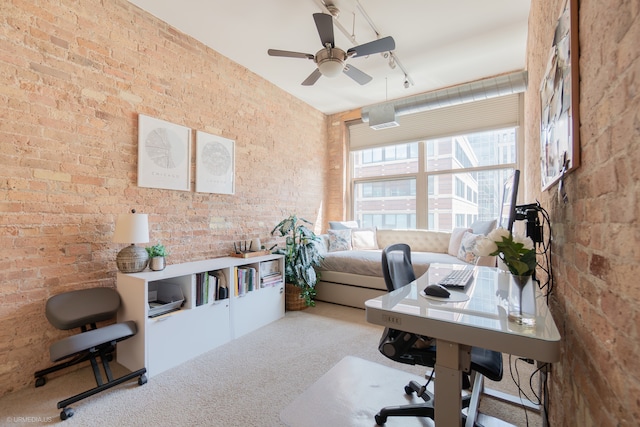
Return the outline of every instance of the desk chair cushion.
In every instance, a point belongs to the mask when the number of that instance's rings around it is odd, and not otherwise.
[[[114,318],[120,305],[120,297],[118,293],[115,289],[107,288],[93,288],[68,292],[53,296],[47,301],[45,312],[47,318],[52,325],[57,328],[63,330],[67,330],[77,328],[90,324]]]
[[[119,323],[103,327],[67,337],[56,342],[50,346],[50,358],[52,362],[56,362],[66,358],[103,345],[109,345],[114,342],[119,342],[136,334],[137,330],[135,322],[131,321]]]

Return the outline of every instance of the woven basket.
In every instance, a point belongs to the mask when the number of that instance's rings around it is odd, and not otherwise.
[[[286,283],[285,286],[285,309],[288,311],[295,311],[302,310],[307,308],[304,298],[300,296],[300,288],[292,284]]]

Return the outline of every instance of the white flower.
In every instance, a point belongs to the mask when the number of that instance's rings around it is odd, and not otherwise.
[[[478,239],[475,251],[477,256],[489,256],[493,253],[497,251],[498,249],[496,242],[488,237],[483,237],[485,238]]]
[[[534,245],[532,239],[524,235],[519,233],[515,233],[513,236],[513,240],[515,243],[519,243],[523,244],[524,248],[524,249],[529,250],[533,249]]]
[[[487,235],[487,238],[494,242],[502,242],[504,237],[505,238],[509,238],[510,234],[510,233],[507,229],[501,228],[496,228]]]

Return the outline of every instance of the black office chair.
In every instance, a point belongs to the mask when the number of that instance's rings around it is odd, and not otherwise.
[[[120,295],[112,288],[94,288],[67,292],[53,296],[47,300],[45,312],[47,318],[52,325],[61,330],[67,330],[78,328],[80,333],[63,338],[50,346],[50,358],[53,363],[69,359],[34,374],[36,388],[46,384],[46,375],[88,360],[92,367],[97,386],[57,403],[58,409],[62,409],[60,416],[62,421],[74,415],[73,409],[67,406],[78,401],[137,377],[139,386],[147,382],[145,367],[114,380],[109,364],[112,359],[116,343],[134,336],[137,332],[136,324],[132,321],[111,324],[98,328],[95,323],[114,319],[120,306]],[[99,356],[108,382],[103,382],[98,363]]]
[[[431,338],[386,327],[379,342],[379,351],[388,358],[401,363],[424,366],[434,368],[436,360],[436,346],[431,344]],[[474,347],[471,350],[471,358],[470,369],[474,374],[474,384],[471,395],[466,396],[462,401],[462,408],[469,407],[469,411],[476,411],[482,389],[482,375],[498,382],[502,377],[502,353]],[[412,282],[415,278],[412,264],[410,246],[400,243],[388,246],[382,250],[382,269],[386,285],[389,292],[396,290]],[[412,380],[404,389],[406,394],[417,393],[417,396],[423,399],[424,403],[385,407],[380,410],[375,416],[375,420],[378,425],[383,425],[389,416],[413,416],[434,418],[434,395],[428,391],[427,387],[433,376],[433,369],[430,377],[424,386]],[[468,376],[463,375],[463,388],[470,388],[470,383]]]

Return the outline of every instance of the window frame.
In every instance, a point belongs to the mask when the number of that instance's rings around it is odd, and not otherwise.
[[[486,166],[465,167],[458,161],[460,168],[451,168],[444,170],[436,170],[430,171],[426,170],[427,148],[429,140],[438,139],[444,137],[426,139],[418,141],[399,141],[392,145],[418,143],[418,172],[359,178],[353,178],[356,152],[368,148],[361,148],[357,150],[349,151],[348,168],[346,175],[349,188],[346,199],[348,206],[347,211],[350,219],[355,218],[355,203],[356,185],[364,183],[373,183],[398,180],[415,179],[416,185],[415,205],[416,229],[437,230],[437,224],[429,224],[429,196],[434,193],[429,194],[428,182],[430,178],[436,183],[439,176],[466,173],[474,173],[486,171],[497,171],[505,169],[522,169],[522,161],[524,141],[523,130],[521,126],[516,125],[507,127],[502,126],[491,129],[486,129],[476,132],[467,132],[463,134],[448,136],[454,139],[452,156],[455,157],[456,145],[455,138],[480,132],[499,131],[505,129],[515,129],[515,162],[494,164]],[[467,202],[472,202],[467,199],[467,189],[461,199]],[[473,198],[478,200],[478,193],[474,191]],[[431,153],[437,154],[438,149],[434,147]],[[523,198],[521,192],[517,199]]]

